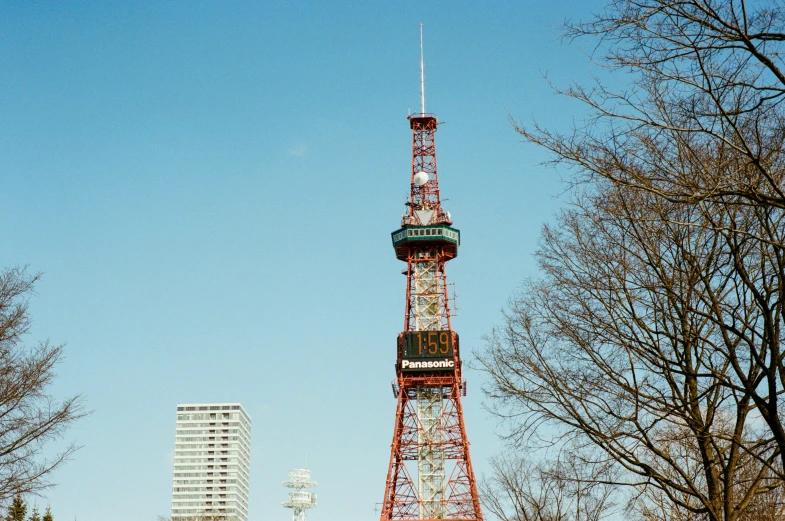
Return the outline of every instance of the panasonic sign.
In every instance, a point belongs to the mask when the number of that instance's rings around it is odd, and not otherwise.
[[[455,360],[446,358],[444,359],[430,360],[411,360],[403,359],[401,362],[401,369],[405,371],[442,370],[447,370],[455,368]]]

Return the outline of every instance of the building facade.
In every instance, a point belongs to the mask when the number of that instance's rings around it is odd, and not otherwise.
[[[251,418],[240,403],[212,403],[208,404],[178,404],[177,409],[171,514],[172,521],[223,519],[230,521],[247,521],[249,485]]]

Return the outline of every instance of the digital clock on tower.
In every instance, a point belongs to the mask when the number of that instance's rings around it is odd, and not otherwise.
[[[403,358],[411,359],[430,358],[453,358],[453,353],[452,332],[448,330],[432,330],[430,331],[413,331],[405,332],[403,336]]]

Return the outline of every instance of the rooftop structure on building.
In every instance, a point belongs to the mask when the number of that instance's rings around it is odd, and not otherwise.
[[[247,521],[249,487],[251,418],[240,403],[177,404],[171,516],[172,521],[183,521],[201,518],[221,518],[227,521]]]

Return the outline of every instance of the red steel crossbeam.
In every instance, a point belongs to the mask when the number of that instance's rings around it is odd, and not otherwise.
[[[422,208],[440,210],[440,200],[436,159],[435,134],[438,124],[434,115],[428,114],[420,114],[408,117],[413,132],[412,161],[411,196],[410,201],[412,210]],[[420,187],[415,183],[414,176],[420,172],[427,172],[429,180]]]
[[[438,429],[446,460],[454,460],[455,464],[446,486],[446,496],[442,501],[446,515],[444,519],[481,521],[482,517],[475,477],[473,473],[460,400],[460,384],[456,377],[457,371],[449,376],[405,377],[399,378],[400,386],[396,416],[396,421],[381,520],[419,520],[419,500],[414,482],[404,462],[417,460],[421,441],[418,437],[420,427],[413,399],[417,387],[450,387],[449,397],[444,400],[444,408]]]

